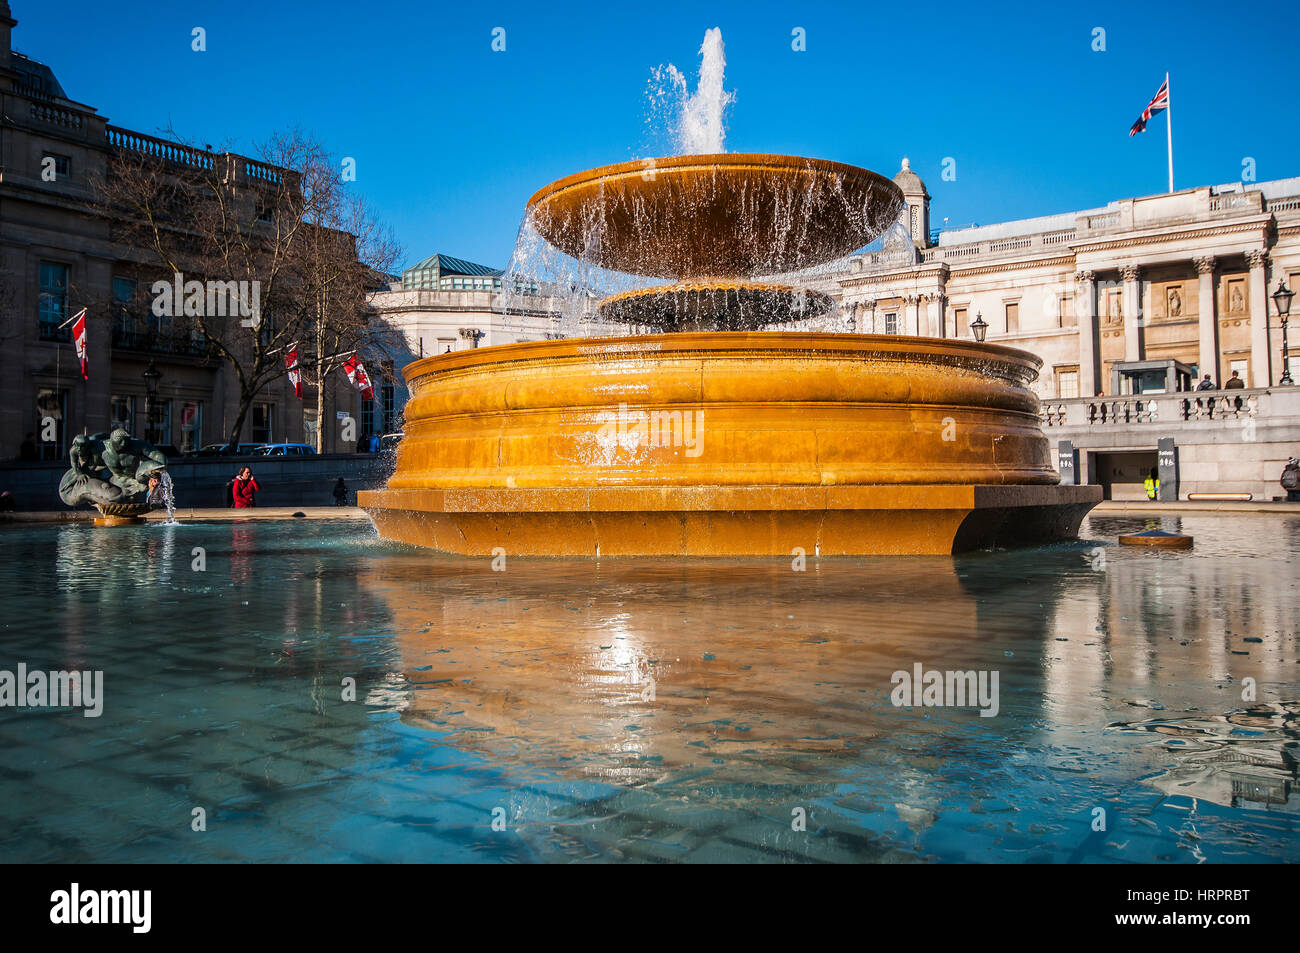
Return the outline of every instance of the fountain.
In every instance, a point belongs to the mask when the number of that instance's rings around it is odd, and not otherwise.
[[[404,368],[411,395],[395,472],[385,488],[358,496],[384,537],[462,554],[592,555],[784,555],[945,554],[975,548],[1074,537],[1084,515],[1100,498],[1100,487],[1059,486],[1029,384],[1038,377],[1039,358],[1015,348],[950,339],[763,329],[823,315],[834,307],[829,295],[799,285],[797,275],[863,247],[895,222],[904,206],[899,188],[880,175],[842,163],[791,156],[719,153],[635,160],[582,172],[545,186],[527,202],[524,230],[575,264],[574,274],[623,276],[594,308],[598,321],[643,327],[652,333],[540,341],[441,354]],[[722,125],[695,120],[691,128],[709,130],[720,146]],[[587,299],[599,283],[574,280],[572,289]],[[724,106],[719,77],[710,101]]]
[[[123,428],[109,433],[75,436],[69,453],[70,465],[60,482],[59,495],[67,506],[94,505],[101,515],[94,522],[99,526],[135,525],[143,522],[144,515],[160,503],[167,506],[169,521],[173,521],[174,504],[171,479],[165,468],[168,462],[162,452],[147,442],[134,438]],[[150,491],[148,484],[153,475],[160,480],[156,498]]]

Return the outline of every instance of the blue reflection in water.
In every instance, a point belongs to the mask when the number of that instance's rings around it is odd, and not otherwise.
[[[1298,859],[1298,600],[1291,565],[1300,549],[1300,519],[1210,515],[1154,522],[1198,537],[1190,553],[1149,553],[1107,543],[1144,520],[1093,517],[1080,544],[943,558],[810,560],[802,573],[785,561],[508,560],[507,568],[383,543],[363,522],[236,522],[96,530],[82,525],[7,528],[0,572],[0,669],[104,670],[106,700],[99,719],[68,709],[0,709],[0,857],[8,861],[739,860],[1235,862]],[[983,718],[976,707],[894,707],[892,674],[922,670],[998,673],[998,715]],[[195,808],[206,812],[206,831],[192,830]]]

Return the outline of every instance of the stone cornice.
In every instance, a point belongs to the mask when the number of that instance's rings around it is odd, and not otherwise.
[[[1071,245],[1076,254],[1139,247],[1144,245],[1186,241],[1201,238],[1212,238],[1230,234],[1248,233],[1258,231],[1262,239],[1266,237],[1267,227],[1272,218],[1270,213],[1243,221],[1239,220],[1210,225],[1203,222],[1194,223],[1197,227],[1191,230],[1182,229],[1158,232],[1129,233],[1121,237],[1112,236],[1093,241],[1076,241]]]
[[[1041,267],[1066,266],[1073,269],[1075,262],[1075,257],[1071,255],[1048,258],[1028,259],[1011,259],[985,265],[951,270],[951,276],[955,278],[964,278],[984,274],[989,274],[1013,270],[1022,270]]]

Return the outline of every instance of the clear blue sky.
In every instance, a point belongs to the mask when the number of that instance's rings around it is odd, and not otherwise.
[[[509,257],[525,201],[538,187],[573,171],[647,154],[645,89],[652,67],[671,61],[695,78],[704,30],[720,25],[727,50],[727,88],[738,94],[729,114],[728,150],[801,154],[844,161],[893,175],[905,153],[932,193],[932,224],[987,223],[1101,205],[1110,199],[1161,192],[1166,186],[1164,117],[1130,140],[1126,131],[1170,70],[1178,187],[1237,180],[1245,157],[1254,157],[1259,180],[1300,175],[1300,64],[1294,3],[874,3],[460,3],[445,5],[414,0],[160,3],[141,0],[9,0],[16,20],[14,48],[51,65],[71,98],[93,105],[113,123],[150,133],[172,124],[187,138],[246,151],[274,129],[295,126],[318,136],[332,151],[357,158],[357,184],[403,243],[407,265],[437,250],[502,268]],[[207,53],[191,51],[191,28],[207,31]],[[492,29],[506,29],[506,52],[491,51]],[[791,51],[791,30],[806,30],[807,51]],[[943,158],[956,159],[956,181],[941,180]],[[1095,27],[1105,29],[1106,52],[1091,50]]]

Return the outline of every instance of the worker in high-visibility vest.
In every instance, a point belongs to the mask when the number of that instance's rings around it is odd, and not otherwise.
[[[1157,499],[1160,485],[1157,471],[1153,469],[1144,481],[1144,486],[1148,500],[1153,501]]]

